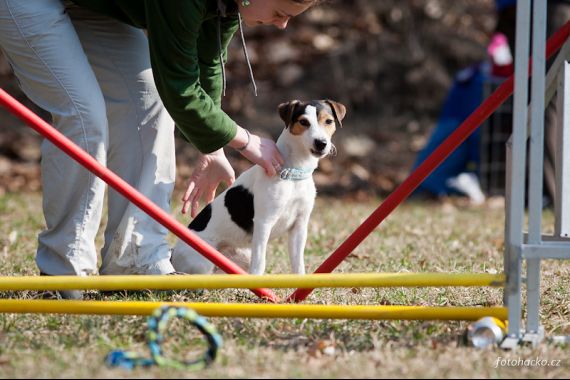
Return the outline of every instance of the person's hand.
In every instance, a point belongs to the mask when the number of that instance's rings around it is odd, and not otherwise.
[[[187,189],[183,197],[182,213],[186,214],[189,208],[191,211],[191,217],[194,219],[198,212],[200,199],[203,198],[207,204],[213,201],[215,197],[218,185],[223,181],[229,186],[235,181],[235,173],[227,159],[222,149],[209,154],[201,154],[196,168],[190,178]]]
[[[274,141],[266,138],[261,138],[258,136],[250,133],[242,128],[238,128],[238,132],[235,138],[231,141],[229,145],[235,148],[246,158],[253,163],[261,166],[264,170],[267,176],[273,176],[280,171],[284,161]]]

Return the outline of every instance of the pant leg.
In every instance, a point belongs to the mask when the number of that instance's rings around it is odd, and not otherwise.
[[[86,9],[69,5],[68,11],[103,92],[107,108],[109,127],[108,167],[165,211],[170,212],[170,202],[175,180],[174,123],[163,106],[155,86],[151,70],[148,41],[143,31]],[[168,230],[115,191],[109,188],[109,217],[105,235],[105,245],[102,251],[101,274],[163,274],[175,271],[170,262],[170,251],[166,239]]]
[[[51,113],[54,127],[97,159],[102,165],[106,163],[107,125],[105,104],[99,87],[70,20],[60,0],[0,0],[0,44],[14,71],[25,94],[39,106]],[[41,147],[41,169],[43,192],[43,209],[47,228],[39,235],[36,261],[40,270],[48,274],[89,274],[97,271],[97,253],[94,241],[100,223],[104,192],[104,183],[48,141],[44,140]]]

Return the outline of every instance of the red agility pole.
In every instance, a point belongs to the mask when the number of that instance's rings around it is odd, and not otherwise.
[[[430,173],[434,170],[505,101],[513,94],[514,75],[511,75],[501,86],[488,97],[486,101],[482,104],[444,141],[422,163],[411,175],[388,196],[385,200],[325,261],[314,273],[331,273],[368,235],[401,203],[423,182]],[[546,50],[547,59],[560,49],[570,34],[570,20],[548,40]],[[298,289],[289,296],[288,301],[301,302],[311,293],[313,289]]]
[[[113,188],[188,244],[225,272],[231,274],[247,274],[242,269],[192,232],[186,227],[152,202],[130,185],[110,170],[99,163],[91,156],[62,134],[3,90],[0,88],[0,103],[11,112],[70,156],[79,163],[99,177]],[[278,300],[272,291],[265,289],[254,289],[253,292],[264,299],[274,302]]]

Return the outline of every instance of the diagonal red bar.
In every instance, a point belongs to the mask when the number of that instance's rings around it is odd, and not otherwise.
[[[247,274],[241,268],[220,253],[163,210],[110,170],[103,166],[91,156],[70,140],[3,90],[0,88],[0,103],[10,111],[82,165],[99,177],[149,215],[171,231],[181,239],[194,248],[222,270],[230,274]],[[278,302],[277,298],[271,290],[265,289],[254,289],[253,292],[263,299],[273,302]]]
[[[314,273],[330,273],[402,202],[421,184],[430,173],[434,170],[505,101],[513,94],[514,75],[512,75],[495,91],[444,141],[424,161],[414,172],[387,197],[384,201],[325,261]],[[570,34],[570,20],[548,40],[546,50],[547,59],[560,49]],[[311,293],[313,289],[297,289],[286,300],[298,302],[303,300]]]

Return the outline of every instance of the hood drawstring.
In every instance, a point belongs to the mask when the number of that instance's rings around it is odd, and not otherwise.
[[[248,53],[244,35],[241,15],[242,14],[238,13],[239,25],[240,35],[244,54],[248,67],[250,79],[253,87],[255,96],[257,96],[257,88],[252,68],[250,60]]]
[[[223,96],[225,97],[226,93],[226,77],[224,60],[222,47],[221,40],[221,19],[219,16],[217,24],[217,36],[218,48],[220,63],[222,74],[222,87],[223,85],[222,92]]]
[[[219,11],[218,14],[217,31],[218,47],[220,62],[221,69],[222,73],[223,89],[223,96],[226,96],[226,91],[227,83],[223,53],[221,38],[221,18],[226,16],[226,7],[222,0],[218,0],[218,7]],[[259,95],[257,94],[257,88],[251,64],[246,45],[242,22],[241,14],[238,12],[240,36],[244,54],[244,56],[248,66],[249,75],[253,88],[255,96]]]

